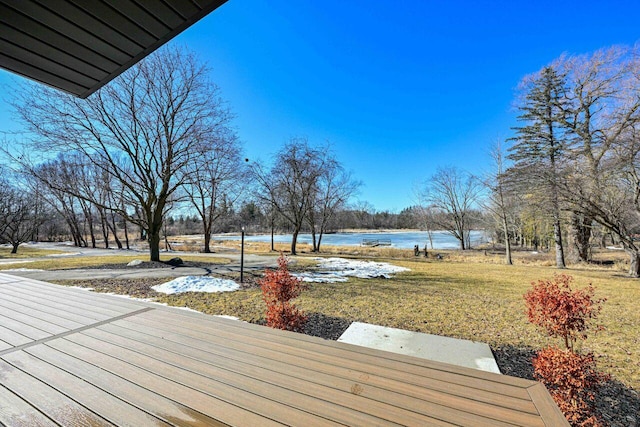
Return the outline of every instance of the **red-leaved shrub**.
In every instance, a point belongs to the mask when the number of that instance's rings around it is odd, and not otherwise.
[[[527,292],[524,297],[526,302],[529,321],[534,324],[543,327],[547,332],[549,336],[562,338],[567,349],[573,350],[577,339],[587,339],[586,331],[589,327],[588,320],[595,319],[601,310],[601,303],[607,299],[594,299],[594,287],[590,284],[584,289],[571,290],[572,276],[566,275],[555,275],[553,280],[540,280],[536,283],[532,283],[533,289]]]
[[[534,373],[536,378],[544,383],[554,400],[571,424],[577,426],[599,426],[603,425],[593,413],[595,398],[594,393],[600,383],[607,380],[610,376],[597,372],[594,355],[590,353],[584,355],[578,354],[570,350],[563,350],[556,347],[549,347],[539,351],[533,359]]]
[[[549,347],[539,351],[533,359],[534,373],[535,377],[544,383],[554,400],[572,425],[577,426],[598,426],[603,425],[594,413],[595,403],[594,393],[601,382],[608,380],[609,376],[597,372],[594,355],[590,353],[582,355],[576,349],[576,342],[587,338],[586,332],[590,327],[589,320],[597,318],[601,310],[601,303],[607,299],[594,299],[594,287],[590,284],[584,289],[571,289],[573,278],[567,275],[555,275],[552,280],[542,280],[532,283],[533,288],[524,295],[529,321],[545,329],[549,336],[561,338],[566,348]]]
[[[278,329],[301,332],[304,325],[308,317],[296,307],[291,301],[299,296],[304,287],[303,281],[291,275],[288,269],[288,259],[282,255],[278,259],[278,270],[267,270],[264,277],[259,282],[262,292],[262,297],[266,304],[266,318],[267,326]]]

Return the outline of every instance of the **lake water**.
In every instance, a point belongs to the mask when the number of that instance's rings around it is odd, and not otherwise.
[[[323,235],[322,241],[322,245],[347,246],[360,246],[364,240],[389,240],[393,248],[413,249],[417,243],[422,250],[427,243],[430,250],[431,248],[426,230],[421,232],[400,232],[352,233],[336,233]],[[459,242],[450,234],[444,231],[432,231],[433,249],[459,249]],[[473,247],[488,241],[484,231],[471,231],[471,242]],[[262,235],[251,235],[247,234],[244,239],[249,242],[270,242],[271,238],[270,234]],[[274,235],[274,241],[278,243],[290,243],[292,238],[291,234]],[[240,240],[240,235],[227,235],[217,235],[211,236],[215,240]],[[298,237],[298,243],[306,243],[311,244],[312,241],[311,234],[300,234]]]

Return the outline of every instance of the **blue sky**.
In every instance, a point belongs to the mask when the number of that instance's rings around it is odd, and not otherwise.
[[[338,159],[363,185],[357,199],[368,202],[378,210],[397,211],[416,203],[414,191],[440,167],[455,166],[477,174],[490,167],[487,151],[493,141],[511,136],[510,128],[516,124],[513,103],[516,86],[523,76],[535,71],[565,52],[576,55],[616,44],[632,45],[639,40],[640,1],[497,1],[231,0],[170,42],[185,44],[211,65],[212,76],[236,116],[234,123],[249,159],[266,161],[291,137],[305,136],[314,144],[330,143]],[[0,131],[20,130],[6,101],[0,99]],[[11,84],[11,74],[0,70],[0,84]]]

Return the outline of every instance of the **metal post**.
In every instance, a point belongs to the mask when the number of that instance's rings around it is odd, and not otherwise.
[[[244,263],[244,244],[245,228],[246,227],[242,226],[241,231],[241,249],[240,270],[240,283],[243,283]]]

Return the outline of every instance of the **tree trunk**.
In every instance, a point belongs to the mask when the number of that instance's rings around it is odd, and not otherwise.
[[[554,222],[554,236],[555,248],[556,264],[556,268],[563,269],[567,266],[565,265],[564,252],[562,238],[562,233],[559,219],[555,217]]]
[[[271,222],[271,250],[272,252],[275,251],[274,240],[274,235],[275,221],[272,217]]]
[[[627,250],[627,252],[630,257],[630,264],[629,275],[630,277],[639,278],[640,276],[640,251],[634,250]]]
[[[324,234],[322,228],[318,236],[318,238],[316,250],[319,254],[320,251],[321,243],[323,235]]]
[[[16,254],[18,250],[18,248],[20,244],[21,243],[12,243],[12,249],[11,254]]]
[[[291,255],[296,255],[296,251],[297,239],[299,233],[299,229],[296,228],[293,233],[292,235],[291,250]]]
[[[312,252],[319,252],[319,250],[317,242],[315,229],[312,227],[311,231],[312,239]]]
[[[130,249],[130,245],[128,231],[127,222],[125,219],[123,222],[123,230],[124,232],[126,249],[128,250]]]
[[[150,255],[150,261],[160,261],[160,243],[161,239],[160,234],[160,228],[152,231],[150,230],[148,234],[149,236],[148,240]]]
[[[204,247],[203,252],[206,253],[211,253],[210,245],[211,239],[211,235],[209,232],[205,232],[204,237]]]
[[[593,219],[590,217],[575,212],[572,217],[573,248],[575,252],[573,255],[574,261],[579,261],[588,262],[590,259],[590,250],[589,243],[591,235]]]
[[[508,225],[507,220],[505,216],[503,216],[502,220],[503,224],[503,228],[505,243],[505,261],[507,265],[511,265],[513,264],[512,259],[511,249],[511,245],[509,237]]]
[[[120,240],[117,235],[117,230],[115,218],[115,216],[112,212],[111,217],[111,223],[110,227],[114,236],[114,239],[118,249],[123,249],[123,246]]]

